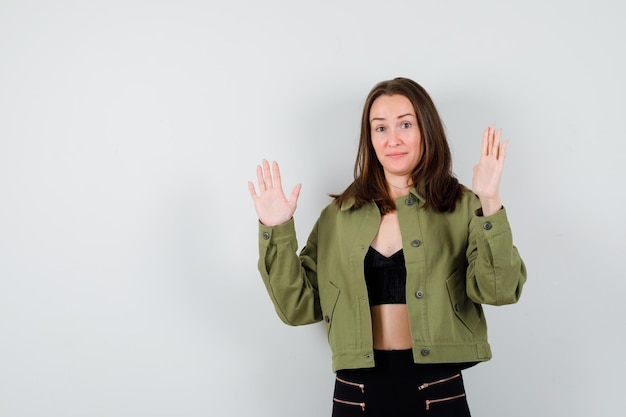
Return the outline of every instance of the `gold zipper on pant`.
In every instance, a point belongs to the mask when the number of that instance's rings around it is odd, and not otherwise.
[[[418,387],[418,390],[422,390],[429,387],[430,386],[439,384],[450,381],[450,380],[458,378],[462,375],[460,374],[455,374],[453,376],[436,381],[428,383],[425,383]]]
[[[425,402],[427,412],[430,408],[430,405],[436,403],[448,401],[465,397],[465,393],[455,396],[438,399],[430,400],[426,400]]]
[[[336,377],[337,381],[338,381],[347,385],[358,387],[360,388],[362,393],[364,393],[365,385],[360,383],[357,383],[349,381],[344,380],[338,377]]]
[[[344,404],[354,406],[360,406],[363,412],[364,410],[365,412],[365,402],[355,402],[342,400],[335,398],[333,398],[333,401]]]

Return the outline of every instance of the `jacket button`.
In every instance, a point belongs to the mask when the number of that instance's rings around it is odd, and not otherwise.
[[[270,237],[270,233],[268,232],[264,232],[263,235],[263,239],[268,240]]]
[[[428,356],[430,354],[430,350],[427,348],[423,348],[421,351],[421,355],[424,356]]]
[[[458,312],[462,309],[461,308],[459,304],[457,302],[454,307],[455,311]]]
[[[488,222],[485,222],[483,226],[484,229],[487,230],[491,230],[493,226],[492,223]]]
[[[421,245],[421,241],[416,239],[411,242],[411,245],[414,247],[419,247]]]
[[[330,323],[330,318],[327,314],[325,317],[324,315],[324,320],[326,323]]]
[[[414,204],[416,202],[411,198],[410,197],[405,200],[406,205],[409,205],[410,206]]]
[[[423,298],[424,294],[421,290],[420,290],[416,292],[416,298],[420,299]]]

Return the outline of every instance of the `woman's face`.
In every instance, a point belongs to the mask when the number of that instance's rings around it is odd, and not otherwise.
[[[378,159],[382,166],[387,180],[392,180],[397,177],[404,177],[409,176],[420,160],[422,153],[422,142],[415,111],[409,99],[402,95],[381,95],[372,104],[369,117],[372,144]],[[394,185],[405,185],[405,183]]]

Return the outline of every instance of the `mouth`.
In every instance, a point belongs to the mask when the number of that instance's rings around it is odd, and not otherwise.
[[[402,157],[402,156],[406,155],[406,152],[396,152],[398,153],[393,153],[387,154],[387,157],[395,159]]]

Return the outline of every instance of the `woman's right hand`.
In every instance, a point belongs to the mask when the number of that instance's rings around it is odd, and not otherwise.
[[[297,206],[297,202],[302,184],[298,184],[293,188],[289,200],[287,200],[283,191],[279,167],[277,162],[273,162],[271,172],[268,160],[263,160],[262,166],[257,165],[257,176],[259,191],[258,195],[253,183],[249,180],[248,184],[249,191],[253,200],[256,212],[261,223],[267,226],[276,226],[285,223],[293,217]]]

